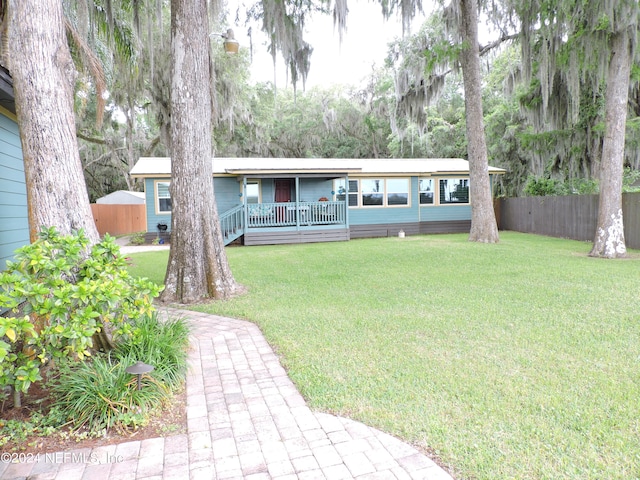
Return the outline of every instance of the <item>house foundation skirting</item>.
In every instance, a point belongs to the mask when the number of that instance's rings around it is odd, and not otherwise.
[[[373,225],[350,225],[350,238],[365,238],[398,236],[400,230],[404,231],[406,236],[421,234],[463,233],[470,232],[471,220],[459,220],[457,221],[410,222],[404,223],[396,223]]]
[[[246,231],[244,235],[244,245],[290,244],[341,241],[348,241],[350,238],[348,228],[340,228],[336,229],[327,229],[315,230],[315,229],[292,231],[279,231],[275,230],[267,231]]]
[[[469,233],[471,224],[471,220],[418,222],[360,225],[353,225],[348,228],[326,229],[283,230],[273,229],[269,231],[246,231],[241,242],[246,245],[291,244],[342,241],[359,238],[392,237],[397,236],[400,230],[404,231],[405,235],[459,233]],[[154,233],[148,232],[145,237],[146,243],[150,243],[155,239],[159,237],[163,239],[163,243],[170,244],[170,232]]]

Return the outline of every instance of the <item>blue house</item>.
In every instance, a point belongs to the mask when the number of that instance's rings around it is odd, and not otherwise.
[[[407,234],[469,232],[471,219],[471,207],[469,198],[469,164],[463,159],[303,159],[280,158],[213,158],[213,182],[222,231],[227,244],[237,239],[248,245],[337,241],[366,237],[395,236],[401,231]],[[147,210],[147,238],[170,238],[171,220],[171,164],[169,158],[140,158],[131,171],[132,177],[144,179]],[[502,169],[489,167],[490,177],[505,173]]]
[[[22,151],[15,109],[12,79],[7,70],[0,66],[0,271],[5,268],[7,260],[13,256],[13,252],[18,248],[29,243],[29,227],[28,222],[27,199]]]

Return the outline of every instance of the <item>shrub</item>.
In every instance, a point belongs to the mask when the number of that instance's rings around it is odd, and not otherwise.
[[[146,424],[147,415],[142,412],[148,412],[161,405],[168,396],[168,388],[148,375],[143,378],[143,388],[137,391],[137,378],[125,371],[129,365],[115,358],[110,354],[97,354],[92,361],[82,362],[66,362],[59,367],[59,377],[51,384],[51,390],[56,399],[55,407],[65,412],[75,428],[85,427],[92,433],[101,432],[116,427],[122,430]]]
[[[21,318],[0,318],[0,338],[6,338],[10,343],[0,340],[0,385],[8,385],[13,388],[14,396],[14,407],[21,407],[20,393],[27,391],[32,383],[41,380],[40,367],[44,360],[44,353],[38,345],[39,336],[29,318],[26,316]]]
[[[180,318],[163,321],[159,320],[156,311],[154,314],[137,319],[134,325],[134,333],[129,341],[119,344],[113,353],[124,362],[130,365],[139,360],[155,367],[151,375],[174,389],[183,383],[187,368],[187,351],[189,340],[189,328],[185,320]]]
[[[187,367],[188,326],[183,319],[161,321],[156,314],[138,318],[134,323],[133,334],[129,340],[120,344],[107,355],[98,355],[92,362],[66,363],[52,387],[56,399],[55,408],[65,412],[77,428],[85,426],[95,433],[115,427],[119,429],[135,428],[147,423],[149,414],[157,407],[168,400],[171,394],[183,385]],[[142,376],[142,388],[137,391],[137,377],[127,373],[126,368],[140,360],[154,366],[154,371]]]
[[[137,232],[131,236],[129,240],[129,244],[134,246],[143,245],[145,242],[145,232]]]
[[[88,239],[82,231],[70,236],[62,236],[54,228],[42,229],[38,240],[17,250],[14,262],[7,262],[7,269],[0,273],[0,310],[7,309],[16,316],[0,318],[0,373],[0,386],[9,385],[17,392],[27,392],[31,382],[40,378],[37,372],[39,365],[49,359],[75,358],[81,360],[91,355],[91,349],[108,349],[114,346],[114,340],[128,338],[132,332],[131,322],[153,311],[152,299],[160,293],[160,287],[144,279],[135,279],[127,271],[126,262],[113,238],[108,236],[90,249]]]
[[[640,170],[635,170],[628,167],[625,167],[623,175],[623,192],[640,192]]]
[[[528,178],[524,191],[525,195],[530,196],[544,196],[563,195],[567,193],[567,191],[564,185],[561,181],[549,178],[537,178],[532,176]]]

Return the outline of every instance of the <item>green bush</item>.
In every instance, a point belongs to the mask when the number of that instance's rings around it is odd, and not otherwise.
[[[537,178],[532,176],[528,178],[524,191],[525,195],[530,196],[542,196],[565,195],[567,191],[563,183],[558,180],[547,178]]]
[[[20,407],[20,393],[27,391],[32,383],[41,380],[40,369],[41,365],[44,361],[44,353],[39,343],[39,336],[28,316],[20,318],[0,318],[0,339],[5,338],[10,343],[0,340],[0,386],[5,385],[12,386],[14,393],[14,406]]]
[[[136,319],[131,338],[106,355],[97,355],[92,362],[67,363],[61,369],[60,374],[53,384],[52,389],[56,399],[54,407],[65,412],[76,428],[85,426],[93,433],[113,428],[126,429],[146,424],[150,413],[167,401],[174,392],[183,385],[187,367],[187,352],[189,332],[187,323],[182,319],[160,321],[155,314]],[[127,373],[125,369],[137,361],[142,361],[155,367],[153,371],[142,376],[141,389],[137,391],[137,377]]]
[[[156,312],[154,314],[137,319],[134,325],[134,333],[129,341],[119,344],[113,353],[125,363],[132,364],[139,360],[154,366],[153,377],[174,389],[183,383],[187,368],[187,351],[189,340],[189,329],[185,320],[180,318],[160,321]]]
[[[599,185],[597,181],[592,179],[569,179],[564,181],[548,178],[541,178],[530,176],[527,181],[524,191],[525,195],[530,196],[548,196],[571,195],[576,195],[597,194],[599,191]]]
[[[110,354],[97,354],[92,361],[82,362],[66,362],[60,366],[59,377],[51,384],[51,390],[56,400],[55,407],[65,412],[75,428],[85,427],[91,432],[102,432],[114,427],[124,429],[146,424],[147,415],[143,412],[148,412],[161,405],[168,396],[168,387],[148,376],[144,376],[141,389],[137,391],[137,379],[125,371],[129,365],[115,358]]]
[[[623,192],[640,192],[640,170],[634,170],[628,167],[625,167],[623,175]]]
[[[145,242],[145,232],[137,232],[131,236],[129,240],[129,244],[134,246],[143,245]]]
[[[108,236],[101,242],[89,249],[89,240],[82,231],[70,236],[62,236],[54,228],[42,229],[38,240],[17,250],[14,262],[7,262],[7,269],[0,273],[0,310],[8,310],[10,316],[0,317],[0,386],[9,385],[17,392],[27,392],[31,382],[39,379],[39,367],[49,359],[75,358],[81,360],[91,355],[92,350],[106,350],[114,346],[114,342],[128,339],[133,331],[132,322],[154,311],[152,300],[160,293],[160,287],[145,279],[137,279],[128,274],[126,261],[112,237]]]

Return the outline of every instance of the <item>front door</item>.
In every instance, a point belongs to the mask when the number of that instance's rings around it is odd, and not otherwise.
[[[275,202],[291,202],[291,179],[275,179]],[[289,223],[291,219],[287,217],[290,212],[287,207],[281,206],[277,206],[277,219],[278,223]]]
[[[275,179],[275,202],[291,202],[291,187],[292,183],[291,179]]]

